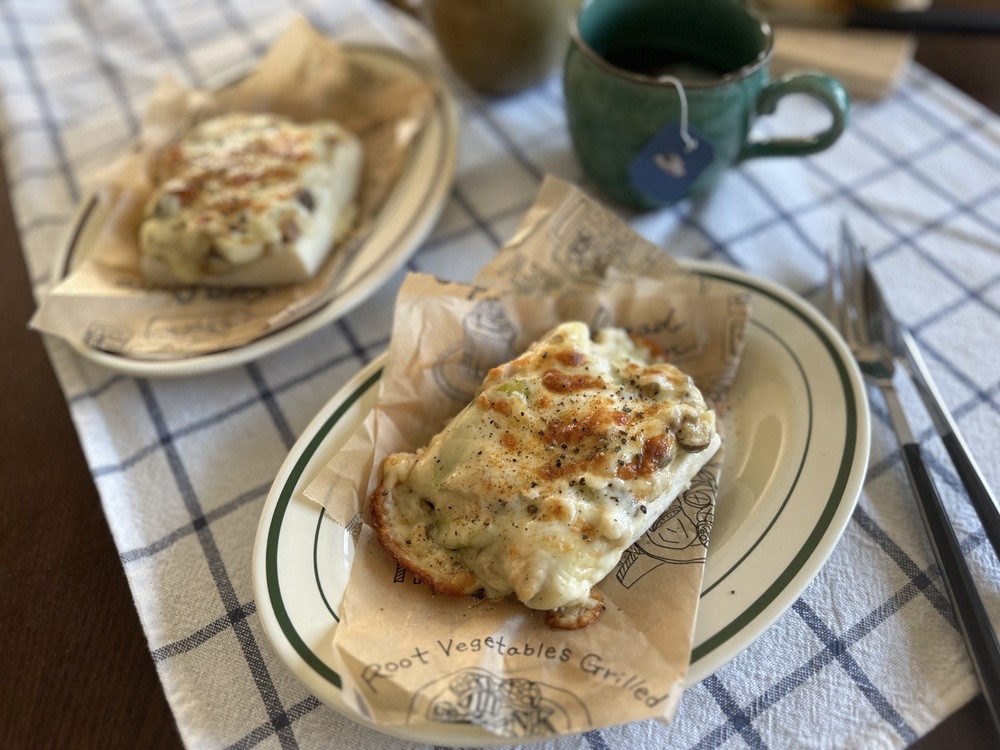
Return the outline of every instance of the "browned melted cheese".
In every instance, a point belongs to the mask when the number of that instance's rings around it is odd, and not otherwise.
[[[514,593],[531,608],[550,609],[586,602],[591,588],[616,565],[622,553],[655,519],[646,509],[691,479],[677,472],[691,472],[695,464],[683,458],[706,451],[695,472],[718,446],[714,415],[689,377],[668,363],[652,361],[650,351],[619,329],[604,329],[593,338],[583,323],[566,323],[553,330],[522,356],[489,372],[478,397],[426,448],[411,454],[395,454],[385,460],[376,528],[382,541],[404,564],[428,573],[422,554],[444,555],[452,569],[465,571],[463,588],[469,593],[479,588],[491,595]]]
[[[340,198],[334,194],[338,183],[356,183],[356,174],[345,176],[339,173],[345,168],[357,173],[360,149],[355,137],[333,122],[301,123],[273,114],[231,113],[205,121],[164,150],[159,163],[158,186],[148,204],[139,239],[142,252],[169,265],[180,280],[194,280],[209,273],[252,262],[263,255],[298,246],[311,256],[327,253],[347,216],[341,217]],[[349,159],[341,158],[345,151],[353,152]]]

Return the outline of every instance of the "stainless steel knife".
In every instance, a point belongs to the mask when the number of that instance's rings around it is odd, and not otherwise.
[[[965,488],[995,553],[1000,557],[1000,505],[987,483],[961,435],[958,427],[935,385],[922,355],[912,335],[893,315],[884,298],[873,275],[869,272],[866,293],[872,296],[870,310],[882,310],[878,323],[895,358],[905,367],[925,405]]]

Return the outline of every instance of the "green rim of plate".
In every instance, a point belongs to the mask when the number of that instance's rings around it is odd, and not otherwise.
[[[848,371],[834,344],[816,322],[781,296],[746,279],[736,282],[770,299],[791,311],[806,324],[823,344],[835,365],[842,388],[846,413],[845,442],[835,481],[818,520],[798,552],[784,570],[762,594],[727,625],[693,649],[691,663],[695,663],[729,640],[770,606],[802,568],[818,547],[830,526],[839,507],[856,458],[857,444],[857,404]],[[757,546],[785,508],[799,480],[807,451],[805,452],[792,486],[766,530],[753,546]],[[705,271],[702,275],[729,283],[734,283],[733,279],[720,274]],[[812,417],[812,401],[810,392],[809,406],[810,438]],[[788,351],[792,351],[782,340],[778,339]],[[793,354],[797,365],[802,370],[798,358]],[[722,578],[731,573],[731,568]]]
[[[316,655],[300,636],[289,616],[280,591],[277,557],[278,541],[285,512],[295,489],[310,460],[331,430],[367,390],[376,384],[383,374],[380,367],[345,399],[323,424],[306,446],[299,458],[295,463],[281,488],[268,529],[266,548],[265,573],[268,593],[275,617],[283,633],[299,656],[322,677],[338,687],[342,687],[340,676]]]

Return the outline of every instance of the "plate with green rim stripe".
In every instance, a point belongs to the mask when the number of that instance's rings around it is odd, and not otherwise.
[[[254,361],[294,343],[349,313],[381,287],[422,244],[435,226],[447,202],[458,157],[459,125],[458,105],[444,84],[421,64],[389,47],[357,43],[343,45],[344,52],[352,59],[405,76],[427,80],[433,95],[428,117],[409,150],[406,165],[375,217],[371,229],[338,273],[335,282],[313,305],[284,323],[239,346],[194,354],[181,352],[142,356],[128,352],[128,342],[148,332],[134,331],[112,319],[94,322],[92,343],[71,342],[80,355],[109,369],[131,376],[157,378],[184,377],[218,371]],[[96,249],[113,206],[93,192],[82,201],[55,263],[55,280],[62,283]],[[229,84],[241,79],[245,71],[220,74],[217,78]]]
[[[864,480],[870,444],[870,418],[863,381],[844,342],[820,313],[793,293],[774,283],[716,263],[691,262],[684,264],[694,272],[753,295],[753,314],[744,355],[723,416],[727,442],[719,495],[696,624],[689,684],[699,683],[743,651],[795,601],[831,553],[853,511]],[[300,492],[341,447],[374,406],[382,370],[382,359],[370,364],[325,405],[294,446],[272,486],[261,517],[254,553],[256,607],[275,653],[316,696],[350,718],[396,736],[441,745],[502,745],[511,742],[469,725],[441,725],[433,730],[376,726],[353,710],[342,696],[340,677],[331,665],[332,639],[353,556],[353,537]]]

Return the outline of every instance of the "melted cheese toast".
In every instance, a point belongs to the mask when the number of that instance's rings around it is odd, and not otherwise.
[[[401,564],[440,593],[500,596],[512,594],[529,607],[548,611],[547,620],[553,627],[574,628],[588,624],[604,608],[594,586],[615,567],[624,551],[640,537],[715,453],[720,444],[714,416],[690,377],[660,359],[654,350],[616,327],[599,331],[592,337],[586,324],[572,321],[558,326],[514,360],[489,372],[476,399],[423,449],[387,456],[381,467],[380,483],[370,499],[374,525],[380,543]]]
[[[362,161],[360,141],[332,121],[301,124],[273,114],[230,113],[205,121],[163,151],[159,171],[159,182],[147,205],[139,237],[142,273],[156,284],[204,284],[234,286],[262,286],[301,282],[313,276],[340,237],[350,228]]]

